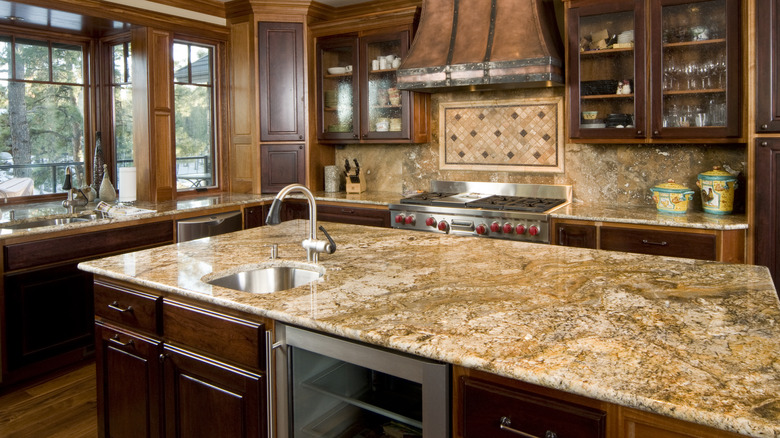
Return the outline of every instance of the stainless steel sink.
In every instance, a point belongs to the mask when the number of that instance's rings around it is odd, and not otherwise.
[[[7,225],[3,225],[2,228],[9,229],[29,229],[50,226],[60,225],[72,223],[87,222],[94,219],[84,217],[68,217],[64,218],[58,218],[38,220]]]
[[[260,294],[271,293],[305,285],[321,277],[323,273],[313,270],[291,266],[276,266],[272,267],[261,268],[235,273],[207,281],[207,283],[218,286],[247,292]]]

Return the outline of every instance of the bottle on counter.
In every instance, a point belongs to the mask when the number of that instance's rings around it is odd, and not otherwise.
[[[97,131],[95,139],[95,147],[93,159],[92,186],[93,190],[98,194],[103,178],[105,165],[105,161],[103,155],[101,141],[101,132]]]
[[[106,202],[112,202],[116,200],[117,194],[115,189],[113,185],[110,180],[109,175],[107,168],[107,164],[103,164],[103,179],[100,185],[99,196],[100,200]]]

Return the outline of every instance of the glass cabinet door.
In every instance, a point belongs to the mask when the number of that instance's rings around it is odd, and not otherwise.
[[[409,45],[409,32],[403,31],[389,34],[371,35],[361,38],[361,54],[360,58],[361,80],[361,89],[365,93],[361,102],[361,138],[366,139],[386,139],[409,138],[409,120],[410,92],[398,90],[396,72],[402,60],[405,56]]]
[[[358,45],[356,35],[336,38],[328,38],[318,41],[317,62],[319,69],[317,76],[318,80],[318,88],[320,95],[318,101],[318,123],[319,137],[328,139],[341,140],[353,140],[358,138],[358,111],[359,94],[355,71],[357,67]]]
[[[570,83],[574,84],[570,91],[571,107],[570,116],[571,138],[633,138],[645,136],[645,81],[644,16],[641,1],[608,3],[595,6],[570,9],[569,16],[570,30]]]
[[[737,1],[723,0],[691,1],[665,0],[653,4],[653,27],[652,44],[655,63],[653,67],[653,137],[671,138],[678,137],[696,138],[737,136],[739,132],[739,52],[738,35],[739,9]]]

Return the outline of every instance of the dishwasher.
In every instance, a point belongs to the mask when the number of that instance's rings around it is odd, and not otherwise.
[[[211,236],[242,230],[242,215],[240,211],[231,211],[229,212],[177,220],[177,242],[183,242]]]

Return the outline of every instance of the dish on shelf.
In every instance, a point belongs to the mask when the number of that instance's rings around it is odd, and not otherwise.
[[[327,69],[327,70],[329,74],[343,74],[347,72],[346,68],[344,67],[331,67]]]
[[[581,128],[593,129],[596,128],[606,128],[606,124],[604,123],[589,123],[585,124],[581,124]]]

